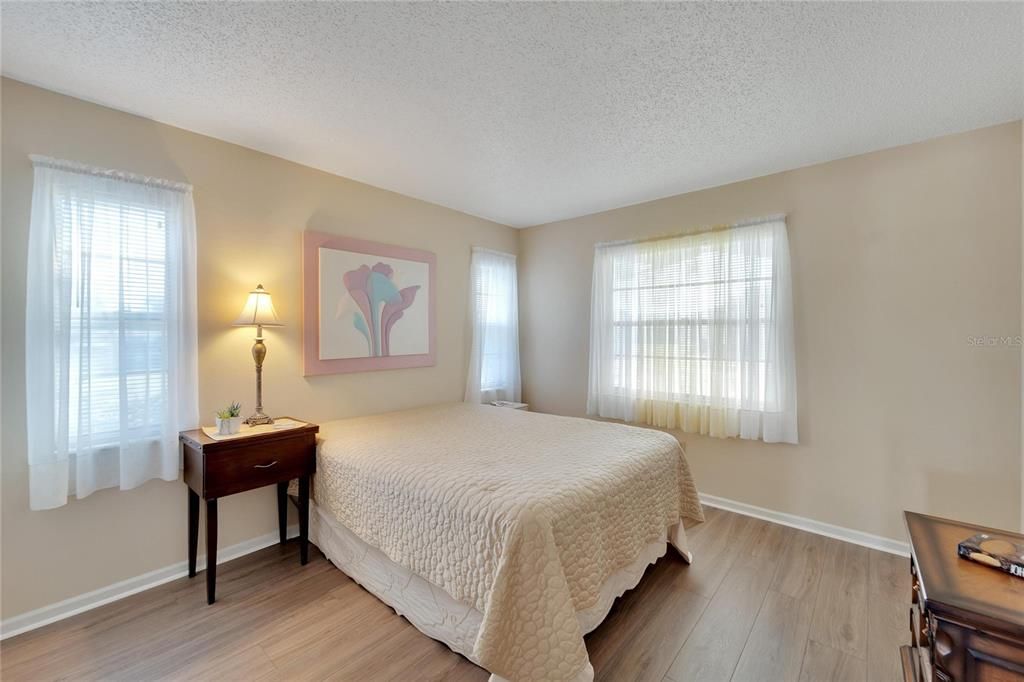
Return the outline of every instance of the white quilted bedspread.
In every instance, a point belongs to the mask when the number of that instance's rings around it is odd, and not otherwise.
[[[670,435],[649,429],[486,406],[455,403],[322,424],[315,494],[318,505],[386,556],[484,613],[473,654],[486,669],[511,681],[573,679],[589,662],[575,611],[589,608],[597,599],[606,577],[633,561],[644,547],[660,538],[684,516],[703,520],[697,494],[681,445]]]

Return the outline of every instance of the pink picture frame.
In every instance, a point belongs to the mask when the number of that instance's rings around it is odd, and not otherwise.
[[[427,251],[306,230],[303,234],[303,279],[302,298],[303,322],[302,326],[303,372],[306,376],[434,366],[436,362],[436,254]],[[428,351],[424,353],[387,355],[387,335],[390,331],[390,324],[384,329],[383,356],[321,359],[320,319],[321,303],[320,249],[333,250],[366,256],[366,268],[382,267],[382,272],[390,271],[387,259],[427,264],[427,341]],[[369,353],[378,350],[369,334]],[[347,273],[338,272],[336,277],[341,278]]]

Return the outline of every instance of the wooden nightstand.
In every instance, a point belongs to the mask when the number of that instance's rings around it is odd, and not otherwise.
[[[198,429],[179,433],[184,455],[184,480],[188,488],[188,540],[189,578],[196,575],[200,498],[206,500],[207,514],[207,564],[206,577],[208,605],[215,602],[217,537],[217,500],[221,497],[273,484],[278,486],[278,511],[280,542],[286,541],[288,483],[293,479],[299,479],[300,559],[304,566],[308,561],[308,528],[310,479],[316,468],[316,435],[319,429],[317,425],[308,423],[304,426],[235,439],[214,440]]]

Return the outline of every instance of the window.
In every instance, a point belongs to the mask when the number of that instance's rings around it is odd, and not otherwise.
[[[515,256],[474,247],[472,254],[470,286],[470,310],[473,338],[465,398],[467,402],[488,402],[496,400],[518,401],[520,397],[520,373],[519,369],[517,277]]]
[[[99,198],[90,203],[68,194],[58,198],[58,223],[70,245],[70,347],[75,349],[67,366],[70,406],[68,413],[70,448],[76,451],[80,434],[96,446],[110,446],[119,440],[123,413],[128,429],[141,437],[158,437],[167,394],[167,338],[164,333],[165,318],[166,213],[161,209],[127,202],[122,205],[112,198]],[[62,371],[62,358],[54,358],[54,373]]]
[[[788,245],[784,220],[774,219],[753,224],[668,239],[601,245],[595,251],[593,282],[590,376],[587,411],[591,414],[712,435],[796,442],[796,396]]]
[[[31,508],[60,507],[71,493],[81,498],[103,487],[132,488],[151,478],[177,479],[178,473],[177,431],[197,423],[196,396],[195,227],[190,187],[38,157],[33,157],[35,172],[30,239],[26,323],[26,362]]]

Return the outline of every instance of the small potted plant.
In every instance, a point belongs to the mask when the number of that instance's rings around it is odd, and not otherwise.
[[[233,402],[226,408],[218,411],[216,422],[219,435],[229,435],[238,433],[240,431],[241,421],[240,412],[241,406],[238,402]]]

